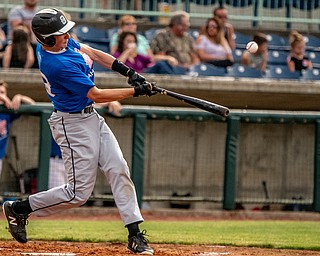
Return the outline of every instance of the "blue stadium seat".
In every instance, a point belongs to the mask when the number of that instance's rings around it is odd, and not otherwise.
[[[236,48],[240,48],[245,49],[248,42],[252,40],[251,36],[243,34],[244,33],[238,32],[236,30],[235,35],[235,40]]]
[[[306,45],[306,49],[309,50],[320,50],[320,38],[317,37],[312,35],[305,35],[304,38]]]
[[[302,79],[309,80],[320,80],[320,69],[315,69],[316,68],[312,69],[304,70],[302,72]]]
[[[232,53],[234,60],[235,63],[240,63],[241,61],[241,57],[243,53],[245,50],[240,48],[237,48],[233,50]]]
[[[198,38],[199,34],[200,34],[198,29],[189,29],[188,34],[195,40]]]
[[[112,27],[114,28],[107,29],[106,33],[108,38],[111,40],[112,36],[116,33],[118,32],[119,28],[117,27]]]
[[[104,43],[98,43],[94,42],[96,43],[90,42],[86,42],[84,43],[96,49],[98,49],[104,52],[109,53],[109,48],[108,44]]]
[[[236,77],[240,77],[257,78],[261,78],[262,76],[262,74],[260,70],[256,69],[246,66],[239,64],[234,64],[233,66],[227,67],[227,76]]]
[[[268,44],[269,49],[288,49],[289,47],[286,42],[284,38],[281,36],[274,34],[267,34]]]
[[[288,52],[287,51],[275,50],[269,50],[268,53],[268,64],[271,65],[286,65],[287,63]]]
[[[109,38],[106,32],[106,30],[95,28],[91,26],[83,25],[79,25],[74,28],[73,31],[81,41],[86,42],[103,43],[107,43],[109,42]]]
[[[195,76],[225,76],[226,72],[225,68],[217,67],[211,64],[204,63],[200,63],[200,64],[194,66],[190,75]]]
[[[306,51],[306,55],[308,56],[311,61],[313,65],[313,67],[320,68],[320,52],[318,51]]]
[[[287,66],[283,65],[284,66],[276,65],[271,65],[270,67],[269,65],[266,71],[265,78],[280,79],[300,79],[301,74],[297,71],[293,72],[290,71]]]
[[[145,36],[148,41],[150,42],[154,37],[157,32],[158,28],[152,28],[147,30],[144,32],[144,34]]]

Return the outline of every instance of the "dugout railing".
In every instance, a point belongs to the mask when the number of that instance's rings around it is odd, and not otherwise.
[[[278,205],[286,206],[290,205],[311,206],[313,211],[320,211],[320,114],[316,112],[297,112],[231,110],[229,118],[222,118],[206,112],[188,108],[164,108],[158,107],[124,106],[121,117],[114,118],[108,115],[108,122],[114,130],[130,166],[133,180],[136,185],[138,200],[141,207],[143,202],[165,202],[169,207],[174,205],[200,207],[205,203],[217,203],[219,208],[234,210],[241,204]],[[37,175],[37,191],[47,189],[51,138],[47,120],[53,110],[49,103],[32,105],[23,105],[18,112],[23,117],[38,117],[30,121],[30,128],[38,131],[30,136],[24,134],[27,126],[19,127],[16,136],[31,140],[28,148],[19,154],[37,155],[36,163]],[[26,197],[18,190],[6,190],[7,181],[2,178],[2,197]],[[91,200],[113,200],[112,195],[96,188]],[[101,114],[106,115],[106,109],[97,109]],[[0,112],[13,112],[1,107]],[[268,194],[264,189],[267,184]]]

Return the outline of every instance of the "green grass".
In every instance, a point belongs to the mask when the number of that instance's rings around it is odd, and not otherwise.
[[[320,250],[320,245],[319,241],[320,233],[320,223],[308,221],[217,221],[149,221],[142,224],[140,228],[148,230],[150,243],[196,244],[226,245],[241,246],[249,246],[273,248],[298,249]],[[40,219],[32,219],[27,227],[29,240],[48,240],[71,241],[96,242],[126,242],[127,232],[121,221],[59,221]],[[5,228],[7,224],[4,220],[0,220],[0,240],[7,240],[12,238]]]

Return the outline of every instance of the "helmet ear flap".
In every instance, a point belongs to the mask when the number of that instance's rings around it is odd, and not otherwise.
[[[50,47],[53,47],[55,44],[56,42],[56,38],[55,40],[54,36],[44,37],[35,31],[33,30],[34,33],[38,41],[39,42],[43,45]]]
[[[55,36],[50,36],[44,39],[44,44],[48,46],[49,47],[53,47],[55,45],[56,41],[57,40],[53,37]]]

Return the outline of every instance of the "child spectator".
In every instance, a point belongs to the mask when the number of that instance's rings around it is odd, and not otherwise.
[[[305,43],[304,39],[302,35],[296,31],[292,31],[290,34],[289,38],[290,48],[290,53],[288,56],[287,63],[288,67],[291,72],[298,71],[302,72],[301,71],[305,69],[312,69],[313,66],[311,61],[305,54]]]
[[[125,15],[120,18],[119,23],[119,31],[112,36],[110,43],[110,53],[113,55],[117,50],[119,38],[119,36],[122,32],[126,32],[128,31],[133,33],[137,33],[137,23],[136,18],[130,15]],[[136,35],[137,39],[137,51],[139,54],[148,56],[152,59],[153,58],[153,54],[150,48],[149,42],[148,41],[143,35],[138,34]]]
[[[19,25],[14,28],[12,36],[12,41],[10,41],[5,50],[3,58],[3,68],[7,68],[11,67],[18,68],[23,68],[27,69],[32,67],[34,63],[34,51],[30,39],[30,34],[28,28],[24,25]]]
[[[268,60],[268,41],[267,36],[263,33],[259,32],[254,35],[253,40],[253,41],[257,43],[258,47],[258,49],[256,53],[249,53],[248,51],[244,51],[241,57],[241,64],[260,70],[265,73],[266,69]]]
[[[122,62],[128,66],[134,69],[138,72],[141,73],[152,62],[150,57],[145,55],[139,54],[137,50],[137,36],[135,33],[128,31],[123,31],[119,36],[117,51],[112,55],[117,58]]]
[[[16,114],[0,113],[0,178],[1,176],[3,160],[5,156],[8,142],[10,127],[12,122],[20,116]],[[0,79],[0,104],[9,109],[18,110],[20,107],[22,102],[23,103],[30,104],[34,104],[34,100],[27,96],[19,94],[16,94],[11,100],[7,95],[8,84],[4,81]]]
[[[7,38],[5,33],[1,27],[0,29],[0,67],[2,67],[2,59],[4,54],[4,50],[7,44]]]
[[[196,49],[198,54],[200,58],[200,61],[209,63],[218,66],[226,67],[233,64],[233,58],[231,49],[227,41],[224,36],[224,31],[222,21],[215,17],[213,18],[209,18],[206,23],[205,29],[203,34],[199,36],[196,42]]]

